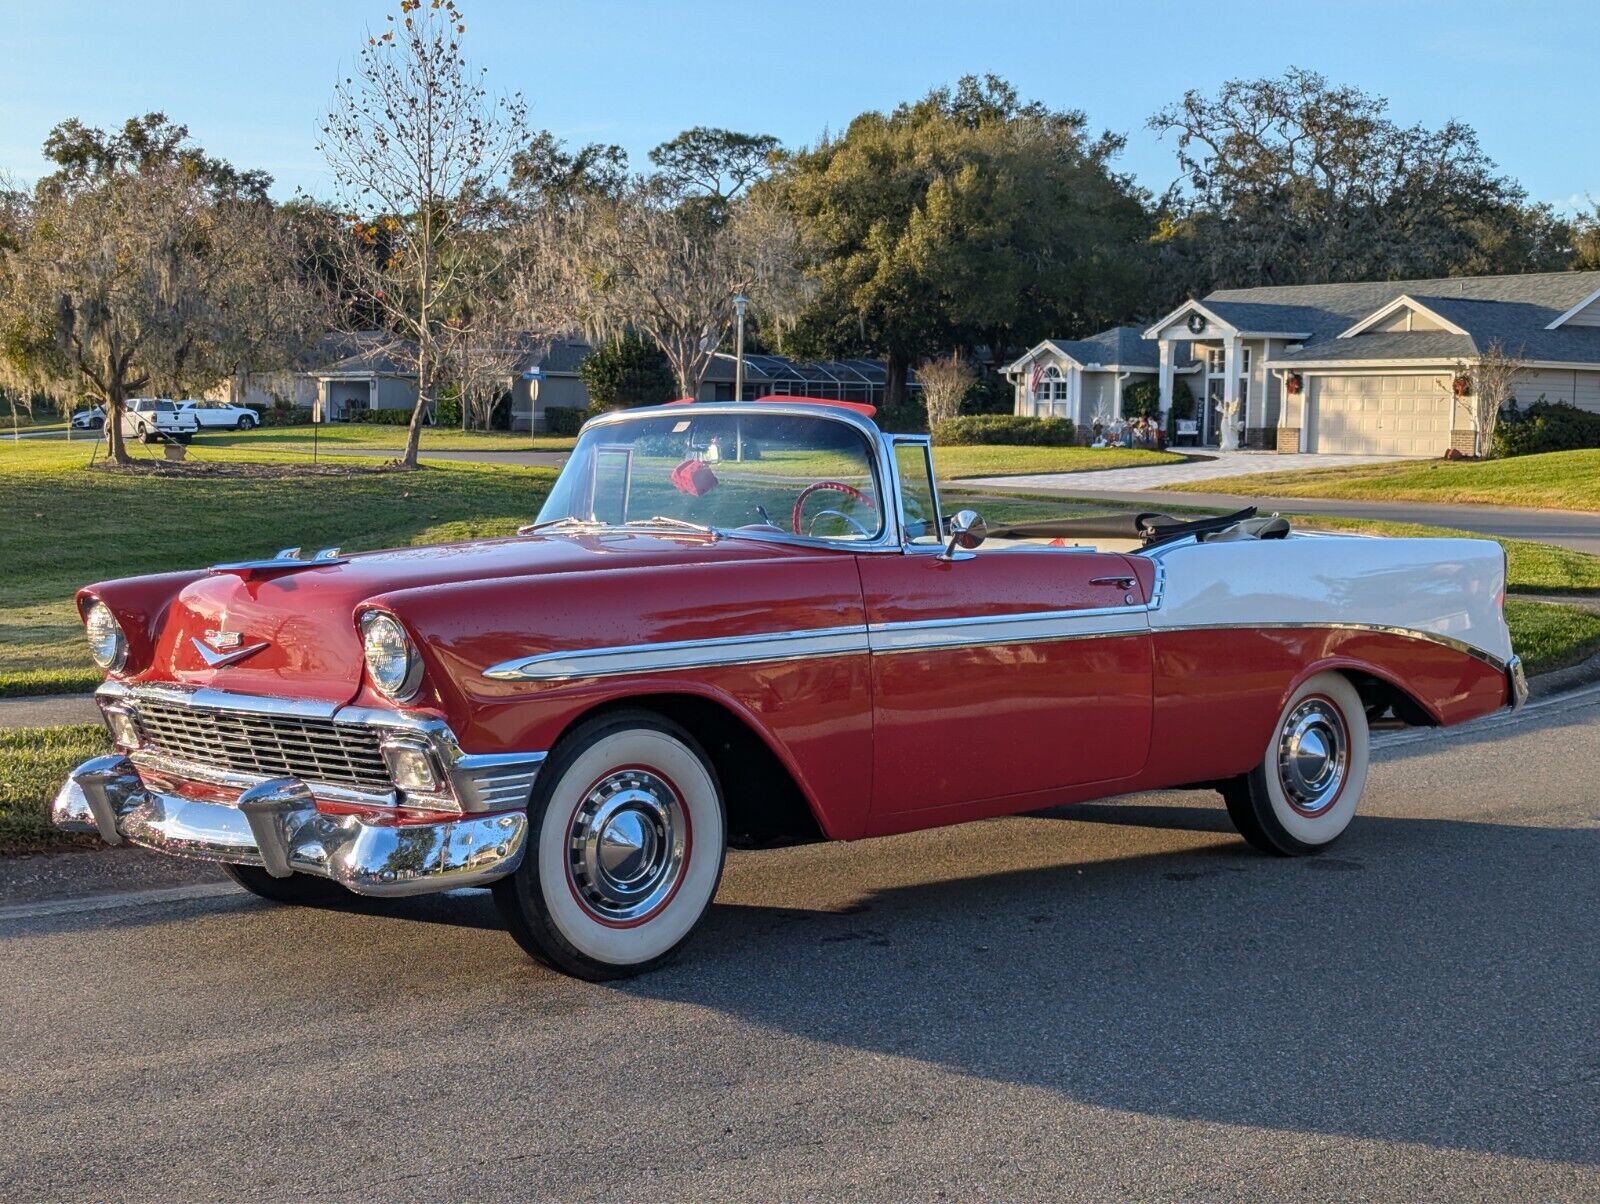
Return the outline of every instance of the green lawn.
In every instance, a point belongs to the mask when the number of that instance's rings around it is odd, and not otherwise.
[[[1048,447],[992,445],[936,445],[933,452],[936,471],[941,481],[961,478],[1065,472],[1084,472],[1107,469],[1150,466],[1179,461],[1184,458],[1174,453],[1122,448]]]
[[[536,515],[554,478],[555,471],[439,462],[416,473],[303,476],[276,479],[139,477],[85,470],[85,447],[50,441],[26,445],[12,457],[0,452],[0,523],[7,565],[0,577],[0,696],[88,690],[102,679],[87,658],[72,596],[82,584],[113,577],[198,566],[293,545],[311,548],[333,545],[358,550],[510,532]],[[217,451],[215,459],[263,459],[262,453]]]
[[[98,724],[37,729],[0,730],[0,856],[50,851],[73,845],[98,846],[98,837],[62,832],[50,823],[49,804],[68,773],[83,760],[110,751],[108,736]]]
[[[329,423],[315,427],[305,426],[265,428],[246,433],[230,432],[208,432],[200,436],[196,446],[268,450],[312,449],[314,439],[322,448],[403,452],[406,439],[405,427],[349,423]],[[455,429],[425,428],[419,444],[425,456],[428,450],[517,451],[568,451],[576,441],[572,437],[506,432],[463,432]]]
[[[1480,462],[1431,460],[1310,471],[1267,473],[1166,487],[1174,492],[1214,492],[1223,487],[1229,493],[1262,496],[1310,497],[1442,503],[1464,503],[1564,510],[1600,511],[1600,448],[1535,455]]]

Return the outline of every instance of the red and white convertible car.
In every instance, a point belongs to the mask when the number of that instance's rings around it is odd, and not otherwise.
[[[1242,515],[1190,524],[1159,518],[986,530],[976,513],[942,514],[928,438],[880,433],[864,407],[791,400],[636,409],[591,420],[535,523],[513,537],[349,555],[334,549],[101,583],[78,595],[93,654],[109,675],[97,695],[118,751],[77,768],[54,802],[58,824],[174,854],[218,861],[249,891],[291,903],[345,894],[398,895],[490,884],[514,937],[535,957],[584,978],[620,977],[652,967],[680,947],[711,904],[729,843],[892,834],[1141,790],[1204,784],[1220,790],[1241,836],[1264,851],[1294,855],[1324,849],[1350,824],[1369,771],[1369,731],[1382,724],[1451,725],[1521,703],[1526,690],[1502,614],[1505,558],[1493,542],[1292,534],[1283,520]]]

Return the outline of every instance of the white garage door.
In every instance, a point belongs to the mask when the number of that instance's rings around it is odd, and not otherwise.
[[[1313,422],[1311,448],[1316,451],[1354,454],[1436,456],[1443,455],[1450,445],[1453,398],[1449,376],[1385,375],[1381,376],[1313,377],[1310,383]]]

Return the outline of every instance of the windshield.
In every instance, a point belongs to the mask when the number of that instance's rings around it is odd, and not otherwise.
[[[884,513],[869,439],[852,425],[830,418],[780,414],[697,414],[687,405],[681,414],[630,419],[589,428],[581,437],[535,524],[686,525],[754,533],[780,533],[847,542],[874,541],[884,530]]]

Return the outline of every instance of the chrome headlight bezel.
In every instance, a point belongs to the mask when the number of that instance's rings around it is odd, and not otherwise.
[[[403,625],[393,615],[383,611],[367,611],[360,618],[363,654],[368,679],[381,694],[395,702],[407,702],[420,690],[423,668],[421,658]]]
[[[91,656],[97,666],[104,671],[114,673],[121,671],[128,660],[129,645],[125,631],[114,613],[104,602],[95,598],[84,608],[83,619]]]

